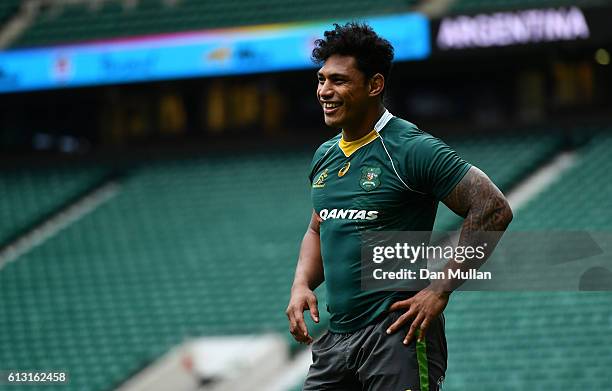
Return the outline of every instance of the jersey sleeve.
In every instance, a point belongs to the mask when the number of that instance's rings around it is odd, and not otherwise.
[[[407,162],[405,166],[409,169],[411,180],[417,188],[422,191],[433,195],[436,199],[441,200],[445,198],[459,182],[467,172],[472,165],[459,157],[455,150],[439,139],[426,133],[422,132],[414,141],[412,149],[411,147],[406,155]]]

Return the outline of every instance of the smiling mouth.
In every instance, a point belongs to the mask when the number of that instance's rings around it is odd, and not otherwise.
[[[337,111],[340,106],[342,106],[342,103],[334,102],[324,102],[322,103],[323,109],[325,114],[331,114]]]

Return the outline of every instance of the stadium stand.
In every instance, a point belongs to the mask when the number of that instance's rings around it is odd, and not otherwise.
[[[323,0],[290,2],[279,0],[270,1],[250,0],[246,3],[238,1],[190,0],[181,1],[171,6],[166,6],[162,0],[140,0],[134,8],[125,8],[121,1],[107,0],[98,8],[93,9],[89,3],[66,5],[59,9],[52,7],[40,14],[34,23],[12,46],[17,47],[29,47],[108,38],[219,28],[223,28],[272,23],[295,22],[331,18],[337,19],[397,12],[406,12],[415,4],[417,0],[392,0],[382,4],[369,0],[328,2]]]
[[[72,380],[65,390],[110,390],[173,346],[195,336],[277,332],[288,336],[284,314],[297,251],[310,211],[306,173],[311,153],[276,153],[272,155],[241,155],[148,163],[125,178],[119,195],[0,271],[0,361],[5,367],[33,368],[70,368]],[[503,293],[456,292],[446,313],[450,356],[448,387],[454,389],[488,390],[546,389],[530,387],[532,381],[560,388],[603,389],[609,384],[610,355],[612,295],[605,293]],[[612,146],[612,137],[601,136],[582,150],[579,164],[519,213],[514,229],[539,228],[540,208],[558,196],[558,206],[547,205],[550,227],[564,221],[568,204],[573,205],[588,196],[601,202],[583,202],[567,225],[572,227],[611,229],[612,219],[610,204],[601,188],[610,184],[600,179],[612,169],[612,158],[606,153]],[[535,167],[538,159],[520,150],[545,152],[556,148],[555,138],[535,137],[482,140],[478,146],[484,163],[489,162],[494,179],[509,186]],[[565,193],[575,194],[576,199],[566,198]],[[597,221],[593,217],[600,213],[606,215]],[[467,143],[462,154],[469,156]]]
[[[585,390],[607,390],[611,380],[609,369],[612,365],[609,348],[612,343],[612,321],[609,310],[612,306],[612,294],[608,292],[454,292],[445,313],[449,360],[444,389],[481,391],[488,390],[540,390],[563,389],[567,387]],[[300,391],[302,382],[298,382],[290,391]]]
[[[576,230],[582,229],[599,230],[612,230],[612,182],[610,178],[612,171],[612,158],[610,154],[612,147],[612,134],[604,133],[594,137],[584,148],[579,163],[566,172],[545,192],[529,202],[524,209],[518,212],[516,223],[512,224],[512,229],[532,230],[537,229]],[[570,209],[567,205],[574,205]]]
[[[517,390],[532,389],[543,390],[573,388],[587,390],[603,390],[609,388],[612,362],[608,349],[612,341],[612,321],[609,310],[612,306],[612,294],[608,292],[457,292],[453,296],[446,312],[447,338],[449,349],[448,388],[466,390]]]
[[[507,191],[539,165],[548,159],[561,148],[563,143],[561,137],[531,134],[526,136],[490,137],[467,140],[463,139],[455,140],[447,140],[450,146],[454,148],[462,158],[485,171],[503,192]],[[462,220],[440,202],[434,230],[445,231],[458,229]]]
[[[450,13],[469,13],[494,11],[511,10],[531,8],[553,7],[562,6],[595,6],[607,4],[607,0],[582,0],[578,1],[560,0],[456,0],[451,4]]]
[[[138,171],[124,183],[121,194],[18,260],[5,266],[0,275],[0,358],[4,367],[35,368],[71,368],[72,378],[68,390],[109,390],[156,357],[188,336],[286,331],[285,308],[299,242],[309,218],[308,186],[305,174],[311,154],[295,156],[237,158],[233,157],[159,164]]]
[[[609,370],[612,362],[608,347],[612,344],[612,294],[608,292],[456,292],[447,310],[447,336],[451,358],[449,362],[448,388],[477,390],[568,389],[601,390],[609,388],[611,377]],[[510,227],[511,231],[576,230],[611,231],[612,227],[612,208],[610,172],[612,172],[612,156],[608,153],[612,147],[612,134],[603,134],[596,137],[580,151],[580,160],[576,165],[561,175],[556,182],[515,213],[515,219]],[[502,380],[505,387],[498,387]]]
[[[449,354],[449,365],[444,388],[459,390],[540,390],[563,389],[608,390],[611,379],[609,369],[612,365],[609,347],[612,343],[612,292],[467,292],[454,292],[445,313]],[[604,133],[595,137],[581,150],[578,163],[566,172],[552,185],[516,212],[509,231],[579,230],[612,231],[612,182],[609,178],[612,171],[612,133]],[[517,138],[511,141],[493,143],[486,141],[465,143],[451,142],[467,158],[477,162],[495,178],[498,184],[506,189],[538,165],[531,152],[545,155],[555,149],[553,139],[534,139],[522,140]],[[517,172],[513,174],[512,156],[517,156]],[[299,383],[291,391],[301,390]],[[470,152],[469,145],[477,148]]]
[[[96,167],[75,169],[71,168],[61,169],[19,169],[3,173],[0,177],[0,245],[6,244],[7,241],[22,233],[34,224],[38,223],[44,218],[98,183],[109,173],[107,169]]]
[[[13,15],[16,14],[19,9],[21,2],[20,0],[3,0],[0,4],[0,23],[5,21]]]

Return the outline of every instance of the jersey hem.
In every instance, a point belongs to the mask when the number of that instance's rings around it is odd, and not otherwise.
[[[328,330],[333,333],[338,334],[348,334],[356,332],[366,327],[377,320],[381,314],[388,312],[389,305],[398,300],[402,300],[411,297],[418,292],[392,292],[392,295],[381,302],[377,309],[370,314],[365,320],[353,321],[343,325],[339,325],[330,320]]]

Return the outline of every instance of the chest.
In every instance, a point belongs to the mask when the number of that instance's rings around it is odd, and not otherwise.
[[[362,210],[368,211],[386,209],[398,207],[405,203],[410,196],[395,169],[390,158],[383,149],[375,145],[369,145],[357,151],[348,157],[337,147],[321,160],[314,171],[311,193],[314,208],[319,213],[325,210],[349,211],[356,210],[355,214]]]

